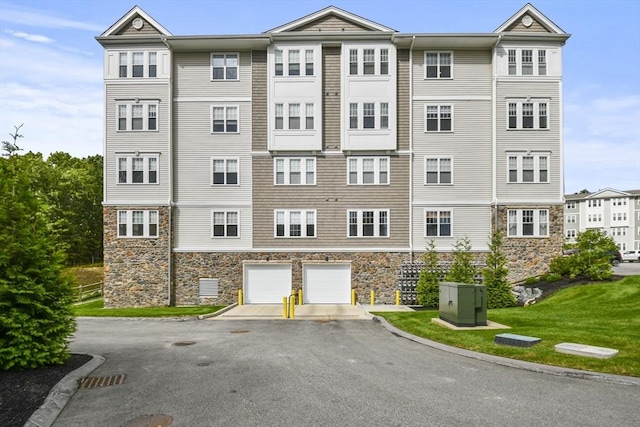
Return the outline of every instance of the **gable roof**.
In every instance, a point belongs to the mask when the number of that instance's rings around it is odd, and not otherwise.
[[[548,32],[558,34],[565,34],[567,33],[554,23],[537,9],[530,3],[527,4],[493,32],[496,33],[501,33],[507,31],[526,15],[530,16],[534,20],[548,31]],[[519,30],[513,29],[514,32]]]
[[[171,36],[172,34],[138,6],[135,6],[115,23],[99,36],[104,37],[116,35],[121,31],[136,17],[140,17],[153,27],[161,34],[165,36]]]
[[[330,16],[333,16],[346,22],[351,23],[369,31],[390,32],[396,32],[396,30],[382,25],[375,22],[351,13],[334,6],[329,6],[325,8],[288,23],[264,32],[267,33],[278,33],[290,31],[296,31],[296,29],[307,26],[315,21],[324,19]]]
[[[590,193],[591,192],[582,192],[569,195],[565,195],[565,200],[582,200],[603,198],[622,197],[629,197],[640,196],[640,190],[634,190],[622,191],[611,188],[605,188],[598,191]]]

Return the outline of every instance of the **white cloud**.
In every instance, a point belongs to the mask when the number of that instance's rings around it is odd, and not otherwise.
[[[82,21],[78,21],[61,18],[41,13],[22,10],[3,6],[3,12],[0,16],[0,21],[8,22],[14,24],[36,27],[56,29],[72,29],[101,33],[105,30],[102,26]]]
[[[41,35],[31,34],[23,32],[19,32],[11,30],[5,30],[5,32],[15,37],[25,39],[25,40],[40,43],[52,43],[55,41],[47,36]]]

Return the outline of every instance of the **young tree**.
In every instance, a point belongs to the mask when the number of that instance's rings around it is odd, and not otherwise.
[[[476,280],[477,270],[473,263],[473,255],[471,252],[472,246],[469,238],[465,236],[464,238],[458,240],[453,247],[453,260],[449,270],[445,276],[445,280],[451,282],[475,284]]]
[[[0,157],[0,243],[0,369],[22,369],[62,363],[68,358],[68,338],[75,329],[75,321],[71,308],[73,293],[70,279],[62,274],[64,258],[62,252],[56,250],[52,240],[46,212],[47,208],[34,184],[37,178],[32,171],[32,157],[12,155],[7,158]]]
[[[439,262],[437,253],[435,250],[435,243],[432,239],[428,244],[424,256],[423,254],[424,267],[420,273],[418,282],[416,288],[416,294],[418,303],[426,307],[438,307],[439,303],[439,283],[442,272],[439,266]]]
[[[511,291],[511,287],[507,280],[508,272],[506,256],[502,253],[502,234],[497,230],[492,233],[489,245],[489,253],[486,260],[486,267],[482,270],[483,278],[483,283],[486,287],[487,297],[487,308],[501,308],[513,306],[516,302],[514,297]]]
[[[618,248],[614,240],[610,237],[606,235],[604,231],[597,229],[587,229],[586,231],[579,233],[576,238],[578,252],[573,255],[579,274],[587,276],[591,280],[601,280],[610,278],[613,274],[612,267],[612,256],[618,252]]]

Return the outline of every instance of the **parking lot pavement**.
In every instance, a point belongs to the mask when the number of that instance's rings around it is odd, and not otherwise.
[[[621,262],[618,267],[613,267],[613,271],[614,275],[640,275],[640,262]]]

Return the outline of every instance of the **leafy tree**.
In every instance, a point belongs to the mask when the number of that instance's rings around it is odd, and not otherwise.
[[[22,150],[17,144],[17,139],[24,137],[19,132],[24,124],[19,125],[21,126],[14,126],[15,130],[13,134],[9,133],[13,140],[13,142],[8,141],[4,140],[2,142],[2,150],[6,151],[8,156],[12,156],[18,151]]]
[[[576,238],[575,253],[569,256],[554,258],[550,264],[550,272],[559,274],[563,276],[573,278],[581,276],[586,277],[591,280],[602,280],[610,278],[613,274],[612,267],[612,259],[618,251],[617,245],[613,239],[605,234],[605,232],[598,229],[587,229],[586,231],[579,233]]]
[[[453,260],[449,270],[445,277],[445,281],[462,283],[475,284],[476,280],[477,269],[473,264],[473,255],[471,252],[472,246],[468,237],[463,238],[458,240],[453,247]]]
[[[36,184],[40,177],[33,174],[31,157],[12,155],[8,158],[0,158],[0,247],[0,369],[33,368],[53,364],[63,363],[68,357],[68,338],[75,329],[75,321],[71,308],[74,297],[70,279],[62,274],[64,254],[57,250],[51,237],[47,214],[48,208]]]
[[[432,239],[428,244],[424,256],[423,254],[424,267],[420,273],[418,282],[416,288],[417,302],[426,307],[438,307],[439,303],[439,283],[442,272],[439,266],[439,262],[437,253],[435,250],[435,243]]]
[[[508,272],[507,263],[507,259],[502,250],[502,234],[497,230],[492,233],[489,245],[489,253],[486,260],[486,267],[482,270],[483,278],[483,283],[486,287],[487,297],[487,308],[501,308],[513,306],[516,302],[511,290],[511,286],[507,280]]]

